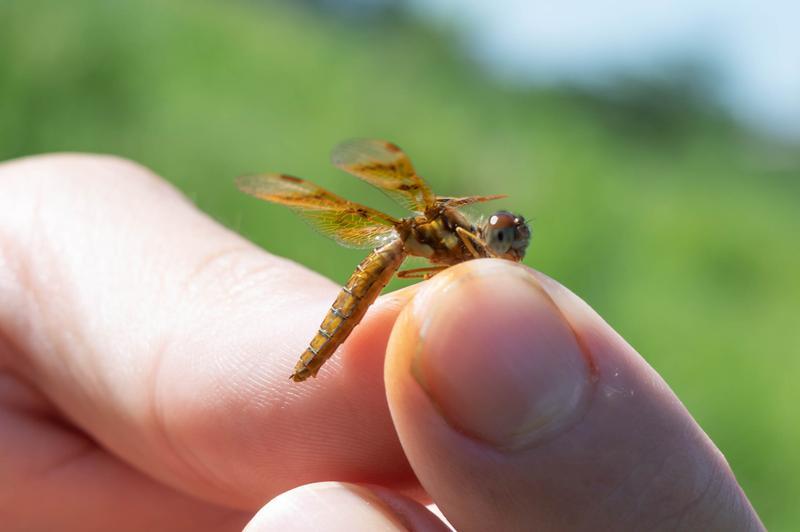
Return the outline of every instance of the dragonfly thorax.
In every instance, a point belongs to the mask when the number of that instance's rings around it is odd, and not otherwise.
[[[421,256],[436,264],[453,265],[474,258],[473,254],[466,246],[457,231],[459,227],[472,234],[476,234],[476,228],[461,213],[454,209],[444,208],[437,213],[423,215],[403,220],[398,228],[398,233],[404,241],[406,250],[410,255]],[[483,256],[489,256],[482,253],[478,252]]]

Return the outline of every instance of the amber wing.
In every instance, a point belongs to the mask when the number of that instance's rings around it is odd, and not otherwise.
[[[394,227],[397,222],[393,217],[357,203],[349,201],[305,180],[285,174],[259,174],[237,178],[236,184],[239,189],[246,193],[264,200],[288,206],[319,232],[344,246],[360,248],[376,247],[385,243],[394,236]]]
[[[506,198],[508,195],[490,195],[486,196],[474,196],[451,198],[453,197],[437,197],[437,202],[445,204],[449,207],[453,207],[457,208],[473,204],[496,200]]]
[[[408,156],[396,145],[388,141],[369,139],[353,139],[341,143],[332,150],[331,160],[334,165],[378,188],[410,211],[423,212],[435,203],[435,197],[428,186],[417,174]]]

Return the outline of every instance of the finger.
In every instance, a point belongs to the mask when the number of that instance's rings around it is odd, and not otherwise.
[[[272,531],[300,532],[325,530],[329,532],[374,531],[388,531],[442,532],[450,529],[423,506],[417,502],[384,488],[333,482],[324,482],[299,487],[278,496],[261,509],[245,528],[245,532]]]
[[[486,260],[461,264],[434,278],[402,313],[392,334],[387,354],[386,380],[391,410],[405,451],[423,486],[458,530],[517,529],[587,529],[614,530],[686,529],[731,530],[761,527],[756,516],[736,482],[724,458],[653,369],[581,300],[547,277],[510,262]]]
[[[300,483],[332,478],[413,488],[415,482],[396,437],[387,409],[382,377],[382,356],[392,323],[405,298],[402,294],[378,302],[317,380],[297,385],[286,378],[338,292],[338,286],[298,265],[263,252],[194,209],[177,191],[140,166],[110,157],[63,155],[20,160],[0,166],[0,272],[0,326],[8,341],[0,357],[54,403],[63,416],[109,450],[157,479],[205,499],[244,508],[259,507],[265,500]]]
[[[247,521],[247,514],[204,502],[181,493],[155,481],[101,449],[87,436],[65,425],[43,397],[29,386],[4,372],[0,371],[0,503],[0,520],[3,530],[56,530],[175,531],[184,530],[217,532],[240,530]]]

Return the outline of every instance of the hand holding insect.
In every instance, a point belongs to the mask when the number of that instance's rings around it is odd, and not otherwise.
[[[379,298],[336,358],[327,377],[300,387],[286,381],[286,371],[340,286],[287,260],[264,252],[199,212],[170,186],[137,164],[113,158],[84,155],[52,155],[0,164],[0,417],[1,441],[0,522],[8,530],[239,530],[250,520],[250,530],[336,530],[387,529],[444,530],[419,501],[435,501],[460,530],[540,528],[649,529],[761,529],[759,522],[723,458],[652,368],[582,301],[555,282],[507,260],[467,260],[421,285]]]

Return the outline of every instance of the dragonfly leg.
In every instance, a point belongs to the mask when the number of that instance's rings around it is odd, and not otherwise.
[[[425,280],[429,279],[437,273],[446,268],[447,266],[439,265],[441,266],[435,266],[411,269],[397,272],[397,277],[404,279],[421,278]]]
[[[477,252],[476,246],[483,250],[488,250],[488,248],[481,238],[461,227],[456,227],[456,232],[457,234],[474,258],[481,258],[482,255]]]

